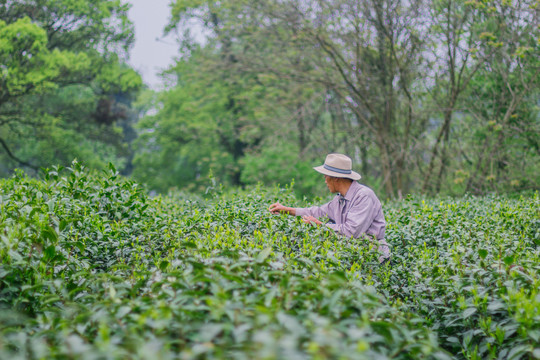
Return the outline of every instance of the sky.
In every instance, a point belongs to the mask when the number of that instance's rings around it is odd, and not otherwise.
[[[174,59],[178,53],[178,47],[173,37],[163,38],[163,29],[167,23],[170,15],[168,4],[170,0],[127,0],[132,6],[129,12],[129,17],[133,21],[135,28],[135,43],[130,53],[129,64],[142,75],[144,82],[153,89],[158,90],[163,87],[162,82],[158,75],[159,71],[174,63]]]

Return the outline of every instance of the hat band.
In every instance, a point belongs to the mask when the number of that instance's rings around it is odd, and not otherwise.
[[[337,168],[324,164],[323,167],[327,170],[337,172],[343,174],[350,174],[353,172],[350,170],[345,170]]]

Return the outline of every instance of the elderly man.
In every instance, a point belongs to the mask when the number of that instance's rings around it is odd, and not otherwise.
[[[362,177],[352,170],[352,161],[348,156],[341,154],[329,154],[322,166],[315,167],[314,169],[325,176],[325,182],[331,193],[338,193],[330,202],[321,206],[315,206],[307,208],[292,208],[276,203],[270,205],[269,209],[273,214],[282,213],[303,217],[304,222],[319,225],[323,224],[318,218],[326,217],[330,220],[324,225],[344,236],[357,238],[364,234],[375,237],[378,241],[381,254],[378,262],[386,262],[390,257],[390,251],[388,245],[384,239],[385,229],[385,221],[380,201],[371,189],[356,182]]]

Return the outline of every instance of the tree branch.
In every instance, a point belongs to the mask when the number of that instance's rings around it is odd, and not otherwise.
[[[17,157],[11,152],[9,148],[5,142],[1,137],[0,139],[0,143],[5,150],[8,156],[12,159],[19,163],[19,164],[30,168],[37,171],[39,168],[29,163],[22,160]]]

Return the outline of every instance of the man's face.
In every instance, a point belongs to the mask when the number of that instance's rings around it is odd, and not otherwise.
[[[325,175],[325,182],[330,192],[333,193],[337,192],[337,190],[335,186],[336,184],[336,180],[338,179],[328,176],[329,175]]]

